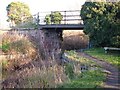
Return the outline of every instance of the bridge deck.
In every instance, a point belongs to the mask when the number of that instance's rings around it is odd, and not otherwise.
[[[42,29],[48,29],[46,30],[55,29],[70,30],[79,30],[84,28],[84,25],[82,24],[51,24],[49,25],[39,25],[39,28]]]

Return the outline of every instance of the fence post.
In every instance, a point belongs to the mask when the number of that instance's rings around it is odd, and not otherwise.
[[[51,14],[50,17],[51,21],[50,24],[52,24],[52,18],[53,20],[52,14],[53,12],[51,10]]]
[[[65,18],[64,16],[65,19],[63,20],[65,20],[64,23],[65,25],[66,23],[66,11],[64,11],[65,16],[64,14]]]
[[[39,13],[38,11],[37,18],[37,25],[38,25],[40,21],[39,17]]]

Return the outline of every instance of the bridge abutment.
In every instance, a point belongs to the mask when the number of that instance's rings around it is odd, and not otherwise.
[[[44,52],[44,56],[43,56],[45,60],[54,60],[59,64],[63,63],[62,62],[61,58],[64,51],[62,49],[62,39],[63,41],[62,34],[62,30],[48,29],[44,30],[46,29],[42,30],[41,29],[42,36],[40,33],[41,37],[40,35],[40,42],[41,40],[40,45],[40,49],[42,49],[42,55]]]

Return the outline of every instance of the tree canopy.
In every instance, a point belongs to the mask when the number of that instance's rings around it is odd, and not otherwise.
[[[120,2],[84,2],[86,3],[82,6],[81,13],[81,18],[83,19],[85,27],[84,30],[84,32],[90,36],[90,42],[95,46],[111,46],[120,47]]]
[[[18,2],[11,2],[10,5],[9,3],[7,7],[6,7],[8,19],[8,21],[13,22],[16,24],[20,24],[19,23],[27,21],[28,18],[31,17],[30,10],[28,6],[29,5],[24,4],[26,3]]]
[[[60,24],[63,17],[60,12],[56,11],[54,12],[52,12],[52,13],[45,16],[45,18],[44,22],[46,22],[46,24]]]

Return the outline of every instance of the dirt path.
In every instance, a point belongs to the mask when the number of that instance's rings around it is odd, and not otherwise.
[[[90,60],[94,61],[99,65],[103,67],[101,68],[103,68],[108,72],[109,72],[106,79],[105,83],[104,88],[108,88],[119,89],[120,90],[120,76],[119,78],[120,73],[118,69],[112,65],[104,61],[97,58],[91,56],[85,53],[78,52],[78,55],[82,56],[89,59]]]

